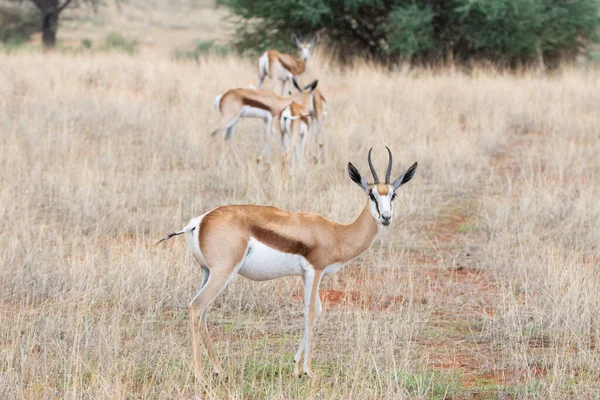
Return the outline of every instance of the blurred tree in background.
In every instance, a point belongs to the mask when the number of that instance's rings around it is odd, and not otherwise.
[[[61,3],[57,0],[31,0],[39,9],[42,15],[42,41],[45,48],[54,48],[56,43],[56,34],[58,27],[58,21],[60,13],[70,4],[72,0],[65,0]]]
[[[368,56],[378,61],[393,62],[404,60],[415,62],[439,62],[455,60],[465,61],[483,59],[510,65],[535,62],[543,65],[573,58],[587,45],[599,41],[600,15],[600,0],[341,0],[219,0],[231,9],[241,22],[236,28],[235,47],[244,53],[257,53],[268,48],[286,49],[292,51],[291,34],[298,32],[308,35],[318,32],[339,50],[340,58],[344,59],[355,55]]]
[[[56,37],[60,15],[72,2],[72,0],[4,0],[0,6],[0,42],[17,45],[27,41],[34,32],[42,31],[42,43],[45,48],[54,48],[56,44]],[[91,6],[95,9],[103,0],[77,0],[76,3],[81,4],[85,3]]]

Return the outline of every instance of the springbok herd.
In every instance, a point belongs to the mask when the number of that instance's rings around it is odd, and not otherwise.
[[[273,50],[266,51],[258,60],[258,89],[250,88],[231,89],[216,97],[215,106],[222,112],[222,119],[217,128],[212,132],[213,137],[221,130],[226,130],[225,140],[229,141],[233,134],[235,125],[240,118],[261,118],[266,122],[265,145],[262,154],[270,161],[270,137],[273,127],[272,120],[279,121],[273,126],[280,134],[283,154],[291,146],[293,163],[304,160],[304,149],[309,126],[312,127],[313,149],[315,159],[320,160],[323,151],[322,124],[327,115],[326,100],[317,88],[318,80],[301,88],[296,77],[305,71],[310,52],[317,40],[316,36],[309,41],[301,40],[294,34],[293,41],[300,49],[301,59]],[[276,80],[281,80],[281,97],[274,94],[272,90]],[[271,91],[261,90],[266,75],[271,79]],[[288,97],[283,97],[288,82],[294,85],[295,91],[290,91]],[[289,139],[290,145],[285,144]]]
[[[384,182],[380,181],[371,160],[372,148],[367,155],[373,180],[372,184],[349,162],[348,169],[350,179],[358,185],[368,197],[362,211],[352,223],[346,224],[337,223],[317,214],[289,212],[268,206],[246,205],[231,205],[219,207],[191,220],[187,226],[162,238],[159,243],[177,235],[185,234],[189,248],[202,269],[202,283],[200,289],[188,306],[195,368],[198,377],[202,377],[202,354],[198,331],[206,347],[215,373],[222,374],[222,368],[211,342],[206,325],[207,310],[215,299],[238,274],[255,281],[264,281],[289,276],[302,276],[304,287],[304,313],[305,331],[295,356],[295,375],[305,374],[311,377],[310,356],[313,328],[321,310],[319,286],[323,276],[333,274],[370,247],[380,231],[392,223],[393,202],[400,187],[413,179],[417,166],[416,162],[396,179],[392,181],[392,153],[388,147],[388,164]],[[278,118],[283,147],[289,135],[295,155],[301,158],[309,125],[313,126],[316,151],[323,148],[317,145],[316,137],[321,135],[321,123],[325,115],[325,99],[317,90],[317,81],[301,88],[295,77],[304,71],[310,50],[316,42],[316,37],[309,41],[301,41],[294,35],[294,41],[301,51],[302,60],[273,50],[265,52],[258,60],[259,80],[258,89],[232,89],[217,97],[216,103],[223,115],[221,123],[214,133],[227,128],[226,139],[230,139],[236,122],[242,117],[263,118],[267,123],[265,153],[269,153],[269,138],[273,119]],[[292,81],[297,93],[285,98],[261,89],[265,76],[282,81],[282,96],[288,81]]]

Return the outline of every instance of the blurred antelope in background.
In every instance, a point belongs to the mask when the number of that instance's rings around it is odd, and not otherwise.
[[[233,134],[235,126],[240,118],[261,118],[266,122],[265,139],[265,145],[263,149],[262,154],[270,158],[270,136],[272,129],[272,122],[274,118],[278,120],[282,111],[294,101],[302,103],[304,96],[311,97],[318,82],[316,79],[314,82],[298,92],[293,94],[289,97],[284,98],[277,95],[270,91],[240,88],[229,90],[223,94],[216,97],[214,104],[222,112],[222,119],[218,127],[212,132],[212,136],[216,135],[221,129],[227,129],[225,140],[229,141]],[[279,124],[275,124],[278,131],[280,130]]]
[[[392,155],[388,147],[389,160],[385,183],[380,182],[371,161],[371,149],[368,158],[374,182],[369,184],[352,164],[348,162],[348,173],[352,181],[359,185],[367,196],[367,201],[360,214],[351,224],[340,224],[317,214],[288,212],[274,207],[251,205],[238,205],[222,206],[191,220],[188,225],[179,231],[165,235],[158,243],[177,235],[185,234],[189,248],[202,269],[201,289],[188,306],[189,320],[195,366],[198,376],[202,376],[202,358],[198,330],[206,348],[215,373],[222,374],[222,368],[214,350],[206,325],[206,316],[208,308],[215,299],[238,274],[255,281],[264,281],[289,276],[302,276],[304,285],[304,335],[295,356],[295,374],[304,373],[311,377],[310,356],[313,328],[322,309],[319,297],[319,286],[323,276],[336,273],[348,262],[359,256],[371,246],[379,232],[392,223],[393,205],[397,190],[414,176],[417,166],[416,162],[397,179],[391,183]]]
[[[316,34],[310,41],[301,40],[294,34],[292,38],[295,44],[299,48],[301,58],[296,58],[290,55],[273,50],[266,51],[258,60],[258,88],[261,88],[265,78],[267,75],[271,80],[271,90],[273,90],[276,78],[282,81],[281,94],[283,97],[287,83],[293,78],[305,72],[306,68],[306,63],[309,57],[311,48],[314,46],[318,38]]]
[[[316,85],[317,81],[313,82],[314,87],[310,88],[311,84],[301,89],[295,77],[292,80],[293,84],[299,93],[309,89],[310,96],[302,96],[300,103],[294,101],[282,111],[279,122],[280,126],[282,153],[286,155],[286,142],[290,142],[292,166],[298,162],[303,163],[304,159],[304,149],[309,127],[313,124],[311,110],[315,97],[318,92]]]

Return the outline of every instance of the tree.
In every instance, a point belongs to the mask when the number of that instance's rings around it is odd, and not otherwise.
[[[256,53],[271,47],[293,51],[290,35],[297,32],[311,34],[317,31],[339,50],[341,57],[359,55],[386,62],[405,60],[416,62],[433,62],[451,58],[457,60],[485,59],[512,65],[519,63],[540,62],[571,58],[583,47],[599,40],[600,18],[600,0],[356,0],[219,0],[228,6],[239,19],[233,44],[243,53]]]
[[[42,41],[45,48],[54,48],[56,43],[56,35],[58,27],[59,14],[70,4],[72,0],[65,0],[61,5],[58,0],[32,0],[34,4],[38,7],[42,14]]]

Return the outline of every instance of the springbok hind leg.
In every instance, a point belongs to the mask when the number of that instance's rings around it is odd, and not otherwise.
[[[202,288],[192,301],[188,305],[189,320],[192,339],[195,369],[198,377],[202,377],[202,365],[200,343],[197,336],[197,330],[196,321],[200,316],[200,334],[205,345],[215,373],[222,374],[222,368],[211,342],[206,325],[206,316],[208,308],[214,300],[227,286],[235,277],[238,268],[211,268],[207,280]]]
[[[233,115],[223,115],[223,116],[218,126],[212,132],[210,137],[214,137],[219,131],[227,129],[228,131],[229,137],[226,137],[226,139],[230,139],[232,132],[232,130],[230,134],[230,131],[235,125],[239,119],[240,115],[240,113]]]

